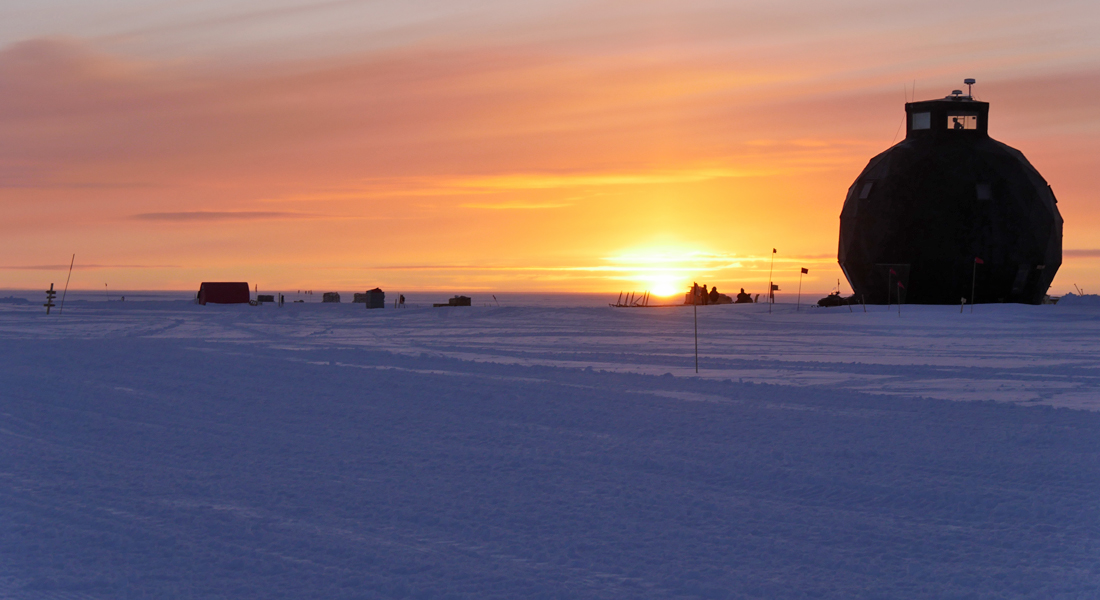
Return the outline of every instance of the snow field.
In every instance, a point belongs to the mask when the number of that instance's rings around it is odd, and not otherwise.
[[[960,315],[958,307],[904,306],[901,314],[882,306],[822,309],[779,304],[770,315],[765,305],[706,306],[699,309],[700,378],[805,386],[824,386],[855,391],[961,400],[993,400],[1100,410],[1100,379],[1096,357],[1100,354],[1100,309],[1088,306],[981,305]],[[428,354],[480,362],[591,368],[610,371],[694,377],[692,308],[614,309],[603,307],[520,307],[449,309],[365,310],[361,305],[303,304],[275,307],[197,306],[181,302],[84,303],[69,307],[62,318],[47,317],[38,307],[0,307],[0,338],[98,338],[108,336],[159,336],[234,341],[250,346],[319,347],[366,347],[401,354]]]
[[[1092,406],[1099,313],[1081,308],[979,306],[973,318],[933,307],[903,307],[903,313],[795,312],[784,306],[770,317],[754,307],[709,307],[699,310],[702,377],[694,377],[689,310],[488,308],[367,311],[346,306],[218,307],[134,302],[148,306],[80,307],[55,320],[17,306],[0,313],[0,596],[35,598],[1088,598],[1100,596],[1100,413],[1048,405]],[[927,390],[998,402],[913,397]]]

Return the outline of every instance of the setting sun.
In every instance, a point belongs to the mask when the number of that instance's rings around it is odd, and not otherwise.
[[[655,277],[652,281],[649,291],[655,296],[668,297],[683,292],[683,286],[676,280],[671,277],[664,278],[662,277]]]
[[[667,297],[685,293],[694,282],[713,285],[717,280],[728,281],[732,276],[731,270],[743,268],[742,259],[727,254],[688,249],[671,245],[659,248],[626,250],[606,259],[612,265],[608,268],[617,272],[614,277],[638,286],[654,296]]]

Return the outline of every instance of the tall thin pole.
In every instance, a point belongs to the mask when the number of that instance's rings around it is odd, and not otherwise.
[[[106,282],[105,284],[105,295],[108,302],[110,301],[108,287]]]
[[[973,313],[974,303],[975,299],[976,285],[976,272],[977,260],[975,260],[973,264],[972,271],[972,292],[970,300],[971,308],[971,313]]]
[[[774,257],[776,253],[776,249],[774,247],[771,256],[771,262],[769,270],[769,287],[768,291],[769,305],[769,314],[773,313],[772,312],[772,304],[774,304],[774,285],[772,279],[774,263]]]
[[[798,296],[796,306],[796,312],[800,312],[800,295],[801,283],[803,274],[802,274],[800,270],[800,275],[798,292]]]
[[[698,375],[698,335],[697,312],[697,304],[693,304],[694,320],[695,351],[695,371]]]
[[[892,291],[891,287],[892,279],[892,274],[888,272],[888,282],[887,286],[888,296],[888,311],[892,303]]]
[[[65,288],[63,292],[63,296],[61,305],[59,308],[59,315],[63,312],[64,301],[66,296],[72,269],[75,262],[75,252],[72,257],[69,271],[67,279]]]

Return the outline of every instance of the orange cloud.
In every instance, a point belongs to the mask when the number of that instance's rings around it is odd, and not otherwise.
[[[132,216],[133,219],[148,221],[181,222],[203,222],[201,223],[224,221],[250,221],[280,219],[298,219],[319,218],[320,215],[305,213],[270,211],[189,211],[181,212],[140,213]]]

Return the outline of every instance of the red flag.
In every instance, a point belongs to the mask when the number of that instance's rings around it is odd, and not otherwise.
[[[779,291],[779,287],[778,284],[772,284],[772,286],[771,286],[773,291]]]
[[[808,274],[808,269],[806,268],[801,268],[801,273],[804,274]]]
[[[897,274],[895,270],[891,268],[889,271],[890,274],[896,276]]]
[[[984,261],[980,258],[975,257],[975,263],[978,264],[984,264]]]
[[[905,289],[905,286],[899,281],[897,285],[898,285],[899,288],[904,289]]]
[[[773,254],[777,252],[777,251],[774,247],[773,250]]]

